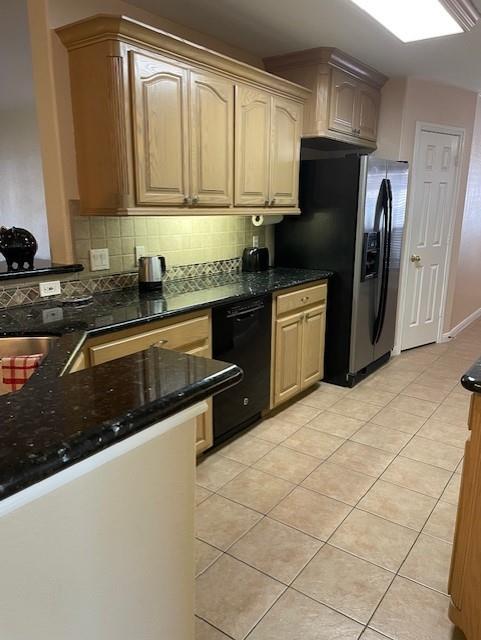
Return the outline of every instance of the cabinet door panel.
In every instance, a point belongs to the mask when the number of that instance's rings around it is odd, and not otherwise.
[[[377,135],[377,130],[379,114],[380,94],[379,90],[373,88],[365,84],[361,84],[359,91],[359,132],[360,137],[367,140],[376,141]]]
[[[189,194],[188,131],[187,95],[188,91],[188,71],[182,67],[168,63],[160,59],[132,53],[133,121],[137,203],[143,205],[182,205]]]
[[[358,81],[353,77],[341,71],[333,69],[331,79],[331,88],[329,122],[329,129],[350,135],[353,135],[356,128],[357,116],[357,103],[359,87]]]
[[[254,205],[263,206],[269,200],[269,164],[270,142],[270,97],[267,93],[240,84],[236,89],[235,124],[235,204],[242,206]]]
[[[300,138],[302,127],[302,109],[299,104],[289,100],[272,97],[272,113],[271,117],[272,127],[270,170],[270,206],[296,206],[298,202],[299,167],[300,157]]]
[[[233,177],[234,115],[234,85],[231,81],[204,74],[191,72],[191,111],[192,195],[194,203],[199,205],[228,206],[232,204]]]
[[[208,407],[208,411],[197,418],[196,429],[196,451],[197,455],[213,446],[213,425],[212,400],[210,397],[207,401]],[[207,346],[199,347],[185,351],[187,354],[207,358],[212,358],[211,347],[212,346],[208,345]]]
[[[275,380],[274,403],[276,405],[295,395],[301,391],[301,371],[303,314],[297,314],[287,318],[276,321],[275,366],[274,376]]]
[[[324,350],[325,330],[326,308],[324,305],[315,308],[305,313],[304,320],[303,337],[302,354],[301,381],[303,389],[322,379],[324,367]]]

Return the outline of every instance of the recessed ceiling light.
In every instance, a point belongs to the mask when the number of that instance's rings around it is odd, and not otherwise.
[[[351,0],[369,14],[402,41],[406,43],[415,41],[462,33],[471,29],[481,16],[469,0]]]

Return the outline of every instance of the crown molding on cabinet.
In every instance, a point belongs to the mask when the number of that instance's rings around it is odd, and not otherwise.
[[[315,64],[320,64],[329,65],[351,74],[371,85],[377,88],[381,88],[386,82],[388,77],[346,53],[336,48],[328,47],[319,47],[306,50],[302,50],[282,55],[264,58],[265,67],[275,73],[277,69],[284,69],[291,66],[296,67],[300,65]]]
[[[268,89],[282,95],[304,102],[310,95],[310,90],[297,84],[179,37],[154,27],[145,24],[128,17],[119,15],[99,14],[56,29],[58,36],[69,51],[104,41],[119,41],[173,56],[185,62],[195,62],[196,67],[203,67]]]

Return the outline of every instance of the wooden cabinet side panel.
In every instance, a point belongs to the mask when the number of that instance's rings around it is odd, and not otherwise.
[[[134,205],[133,180],[133,170],[130,153],[129,135],[130,131],[129,122],[130,118],[128,88],[128,67],[126,59],[120,50],[107,41],[86,47],[70,51],[69,62],[78,177],[81,208],[82,213],[98,213],[115,211],[120,208],[130,207]]]
[[[233,175],[234,171],[233,160],[234,136],[234,85],[232,81],[211,75],[191,72],[190,92],[191,138],[192,194],[194,203],[199,205],[228,206],[233,203]]]
[[[270,181],[270,206],[296,206],[298,202],[298,194],[300,159],[300,146],[302,126],[302,106],[298,103],[273,96],[272,101],[271,126]]]
[[[137,204],[146,205],[184,205],[190,191],[188,110],[188,69],[162,59],[130,52],[132,95],[135,167]]]
[[[267,203],[269,196],[270,112],[270,96],[265,92],[242,84],[236,86],[235,111],[235,205],[240,206],[247,206],[252,205],[263,206]]]
[[[451,619],[462,629],[468,640],[477,640],[481,635],[481,609],[480,605],[481,583],[481,396],[473,393],[470,420],[471,434],[466,446],[461,489],[452,559],[449,589],[452,604],[450,609]]]

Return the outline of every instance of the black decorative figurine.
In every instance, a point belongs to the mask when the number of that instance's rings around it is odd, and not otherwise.
[[[33,270],[34,266],[34,257],[38,249],[38,245],[34,236],[27,229],[13,227],[9,229],[3,226],[0,229],[0,253],[5,257],[7,265],[8,271],[14,271]]]

